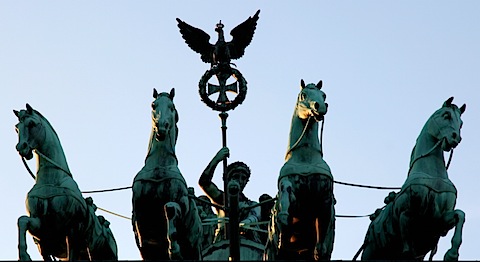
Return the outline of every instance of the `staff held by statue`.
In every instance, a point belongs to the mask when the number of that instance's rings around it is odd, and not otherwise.
[[[227,148],[227,127],[226,123],[228,116],[227,111],[234,109],[243,102],[246,96],[247,88],[247,82],[238,69],[232,68],[231,59],[238,59],[244,55],[245,48],[249,45],[253,38],[259,16],[260,9],[254,15],[237,26],[230,32],[232,40],[228,42],[225,41],[223,29],[224,25],[220,21],[216,26],[215,30],[218,34],[218,40],[214,45],[209,42],[210,36],[202,30],[194,27],[177,18],[178,26],[185,41],[190,48],[201,55],[202,61],[211,65],[210,69],[206,71],[199,81],[199,93],[202,101],[213,110],[220,112],[219,116],[221,120],[222,138],[222,146]],[[228,180],[226,176],[227,160],[223,159],[223,166],[224,196],[225,212],[229,217],[230,213],[229,200]],[[230,238],[230,260],[238,260],[240,256],[238,238]],[[238,234],[238,224],[230,223],[230,229],[224,232],[230,231],[230,234]],[[218,81],[218,85],[212,84],[207,82],[215,75]],[[227,96],[226,92],[230,92],[236,95],[234,99],[230,100]],[[218,97],[216,101],[211,100],[208,96],[218,93]],[[231,77],[235,78],[235,82],[227,85],[227,80]]]

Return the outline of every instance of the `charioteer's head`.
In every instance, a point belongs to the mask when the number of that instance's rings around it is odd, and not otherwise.
[[[242,192],[249,180],[251,172],[250,168],[245,163],[238,161],[228,165],[226,171],[227,177],[227,181],[229,182],[233,180],[234,180],[239,183]]]

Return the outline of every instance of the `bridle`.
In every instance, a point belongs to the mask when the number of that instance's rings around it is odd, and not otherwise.
[[[53,165],[57,168],[64,172],[71,177],[73,177],[73,175],[67,170],[62,167],[57,163],[53,160],[39,151],[35,149],[34,148],[34,152],[38,155],[43,158],[47,161]],[[25,157],[21,156],[22,161],[24,164],[28,172],[34,180],[36,177],[31,170],[28,165],[26,161]]]
[[[293,151],[298,145],[303,138],[312,118],[314,118],[314,116],[309,116],[301,134],[297,140],[294,144],[294,145],[290,147],[286,154],[287,155]],[[320,134],[320,152],[323,158],[323,131],[325,119],[325,118],[323,115],[321,122],[322,122]]]
[[[60,165],[50,158],[36,149],[33,149],[33,150],[38,156],[43,158],[48,162],[57,168],[64,172],[71,177],[73,177],[73,175],[67,170],[60,166]],[[33,179],[36,179],[36,177],[33,173],[31,169],[29,167],[24,156],[20,156],[25,167],[30,175]],[[41,122],[38,124],[43,126],[43,123]]]

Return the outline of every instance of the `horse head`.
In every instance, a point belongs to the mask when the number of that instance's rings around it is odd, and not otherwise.
[[[42,120],[39,113],[36,111],[27,103],[26,106],[26,110],[13,110],[14,114],[18,117],[19,123],[15,125],[15,129],[18,134],[19,140],[16,146],[16,148],[20,155],[28,160],[33,159],[33,150],[39,147],[45,139],[46,135],[46,131],[42,123]]]
[[[434,137],[439,141],[441,141],[441,146],[444,151],[449,151],[457,146],[461,141],[461,133],[460,133],[463,123],[461,116],[465,111],[467,105],[463,104],[460,108],[453,104],[452,105],[453,97],[451,97],[443,103],[442,107],[434,113],[426,125],[427,131],[430,135]]]
[[[312,116],[316,121],[322,120],[324,116],[327,112],[328,105],[325,101],[326,97],[325,92],[321,91],[322,83],[321,79],[317,84],[310,83],[307,86],[302,78],[301,83],[301,90],[298,96],[297,102],[296,106],[297,114],[301,119],[307,119]]]
[[[165,92],[159,93],[154,88],[153,98],[154,96],[155,100],[152,104],[152,112],[153,128],[155,132],[155,138],[159,141],[163,141],[170,133],[173,128],[177,128],[176,124],[178,121],[178,114],[174,104],[173,99],[175,94],[175,90],[173,87],[169,93]],[[175,137],[177,133],[175,129]]]

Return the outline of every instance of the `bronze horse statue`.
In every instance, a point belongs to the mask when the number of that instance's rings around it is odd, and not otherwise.
[[[22,216],[18,219],[19,237],[19,260],[31,260],[30,256],[27,251],[26,236],[27,231],[32,235],[44,260],[51,261],[57,258],[63,260],[118,260],[116,243],[112,233],[108,226],[109,222],[102,217],[95,215],[95,207],[91,198],[84,199],[69,169],[58,135],[44,116],[27,104],[26,110],[14,111],[20,122],[15,126],[19,139],[16,149],[22,157],[28,160],[33,158],[33,151],[37,157],[37,170],[35,178],[35,184],[27,195],[26,205],[29,216]]]
[[[443,152],[452,150],[460,143],[462,122],[461,117],[465,110],[466,106],[458,107],[452,103],[454,97],[451,97],[428,119],[421,132],[412,151],[409,170],[407,178],[399,193],[392,195],[383,210],[379,209],[375,217],[370,224],[363,244],[356,257],[362,249],[362,260],[396,260],[400,259],[417,260],[423,260],[429,251],[431,260],[435,253],[440,236],[445,236],[451,228],[456,227],[451,242],[451,247],[444,256],[444,260],[458,260],[458,252],[462,239],[462,230],[465,219],[464,212],[455,208],[457,195],[457,191],[454,185],[449,179],[445,162]]]
[[[200,254],[202,230],[201,220],[194,200],[188,197],[187,184],[178,167],[178,162],[175,151],[178,131],[178,113],[173,102],[175,91],[173,87],[170,93],[165,92],[159,93],[154,89],[154,101],[152,105],[152,128],[145,165],[134,178],[132,189],[133,193],[132,203],[133,207],[132,223],[137,245],[144,260],[158,260],[181,259],[197,260],[201,258]]]
[[[327,112],[326,95],[321,89],[323,83],[305,85],[301,79],[301,90],[298,96],[292,119],[286,161],[280,171],[278,182],[278,189],[277,200],[273,209],[271,223],[269,227],[269,235],[263,259],[270,260],[329,260],[333,250],[335,213],[334,207],[335,201],[333,193],[333,177],[329,167],[323,158],[323,154],[319,137],[319,121],[323,121],[324,116]]]

